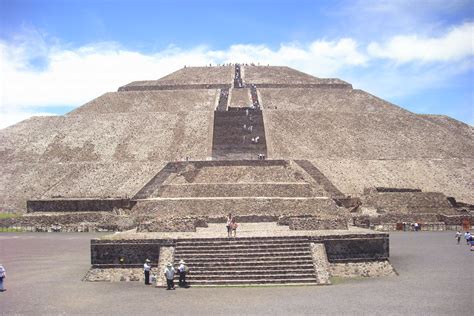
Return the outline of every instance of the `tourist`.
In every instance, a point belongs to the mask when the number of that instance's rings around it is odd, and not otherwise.
[[[176,271],[175,270],[171,262],[169,262],[166,267],[164,274],[166,278],[167,282],[167,290],[173,290],[175,289],[174,282],[174,276]]]
[[[238,222],[237,224],[235,217],[232,217],[231,222],[231,227],[234,234],[234,237],[236,237],[236,231],[238,226]]]
[[[189,270],[184,260],[180,260],[178,269],[179,277],[179,286],[182,287],[187,287],[186,280],[186,274],[187,274]]]
[[[460,242],[462,234],[461,235],[460,231],[457,231],[456,233],[456,237],[455,237],[457,240],[457,244],[460,244]]]
[[[419,225],[416,221],[414,224],[414,230],[417,231],[419,230]]]
[[[6,271],[2,264],[0,264],[0,292],[3,292],[7,290],[4,287],[3,282],[4,284],[4,280],[6,277]]]
[[[148,259],[146,259],[144,265],[144,271],[145,281],[145,285],[150,285],[150,273],[151,269],[150,260]]]
[[[233,218],[231,213],[229,213],[227,217],[226,228],[227,226],[228,237],[231,237],[232,229],[232,220]]]
[[[469,231],[467,231],[464,233],[464,237],[465,239],[467,244],[469,245],[470,243],[471,235]]]

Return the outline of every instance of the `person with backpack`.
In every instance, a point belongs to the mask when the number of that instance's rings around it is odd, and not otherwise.
[[[6,277],[6,271],[2,264],[0,264],[0,292],[3,292],[7,290],[4,287],[4,280]]]

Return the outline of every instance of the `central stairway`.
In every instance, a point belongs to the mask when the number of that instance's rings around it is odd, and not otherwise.
[[[185,260],[190,270],[186,280],[192,285],[227,285],[290,284],[318,284],[317,277],[310,248],[310,243],[306,237],[289,236],[285,237],[259,237],[237,238],[208,238],[177,241],[175,252],[175,262],[177,266],[180,259]]]

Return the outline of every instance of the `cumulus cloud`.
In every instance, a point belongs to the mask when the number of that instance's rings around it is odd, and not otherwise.
[[[415,35],[402,35],[391,38],[388,42],[381,44],[373,42],[368,45],[368,53],[373,57],[390,59],[402,63],[414,61],[429,62],[437,62],[458,61],[471,56],[474,54],[474,23],[466,23],[453,28],[441,37],[428,38]]]

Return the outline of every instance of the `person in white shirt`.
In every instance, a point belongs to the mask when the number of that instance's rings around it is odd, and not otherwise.
[[[173,290],[175,289],[174,282],[174,276],[176,271],[175,270],[172,264],[173,263],[168,263],[167,265],[164,273],[167,281],[167,290]]]
[[[2,264],[0,264],[0,292],[3,292],[7,290],[5,289],[3,283],[4,285],[4,280],[6,277],[6,271]]]
[[[471,233],[468,231],[467,230],[464,234],[465,239],[468,246],[470,243]]]
[[[180,260],[178,269],[179,277],[179,286],[181,287],[185,287],[187,286],[186,281],[186,274],[189,270],[187,266],[186,265],[184,260]]]
[[[148,259],[146,259],[144,265],[145,284],[146,285],[150,285],[150,275],[151,267],[150,260]]]

